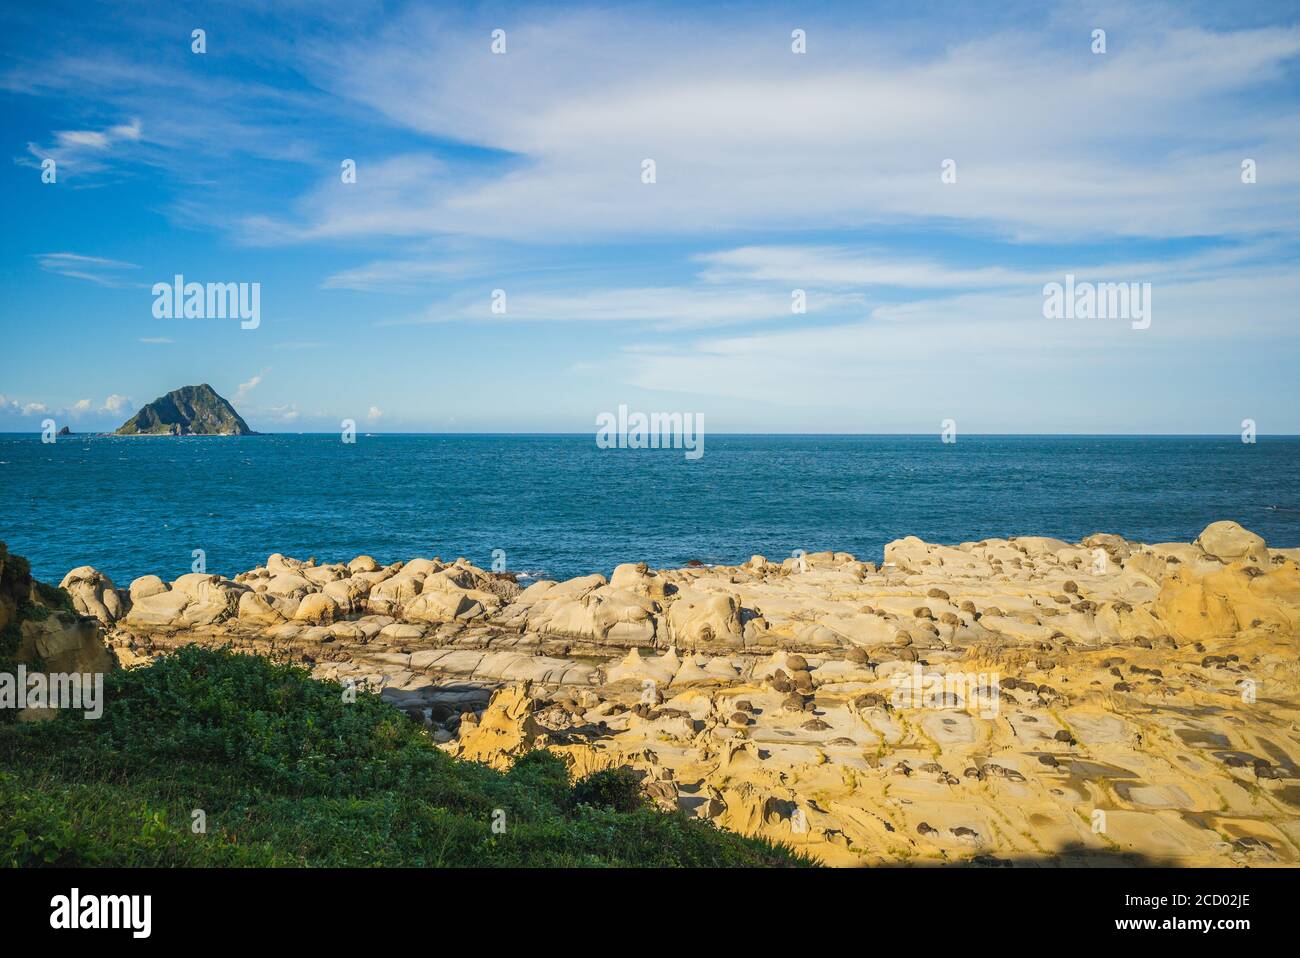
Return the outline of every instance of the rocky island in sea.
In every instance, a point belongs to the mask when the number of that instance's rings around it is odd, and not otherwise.
[[[608,769],[629,769],[649,802],[736,833],[776,841],[831,865],[974,863],[978,865],[1132,863],[1229,866],[1297,864],[1300,855],[1300,549],[1275,549],[1233,521],[1209,525],[1194,542],[1144,544],[1101,533],[1075,543],[1033,536],[938,545],[910,537],[889,543],[879,564],[834,551],[775,561],[757,555],[742,565],[653,570],[638,562],[566,581],[517,582],[459,559],[417,558],[384,564],[368,556],[329,562],[271,554],[265,564],[233,577],[191,572],[170,582],[149,574],[122,588],[88,565],[70,571],[61,583],[77,612],[97,620],[106,647],[126,667],[158,661],[194,642],[308,666],[315,676],[378,693],[448,754],[504,770],[543,752],[560,758],[574,780]]]
[[[225,436],[254,434],[230,403],[222,397],[209,385],[205,383],[195,386],[187,386],[174,390],[144,406],[116,430],[114,435],[208,435]]]

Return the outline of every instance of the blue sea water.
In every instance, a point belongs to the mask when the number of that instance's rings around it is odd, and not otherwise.
[[[90,563],[121,585],[146,572],[169,578],[190,571],[192,550],[205,549],[208,571],[231,575],[263,563],[270,552],[337,562],[367,552],[382,562],[419,556],[465,557],[486,569],[500,548],[509,570],[556,578],[610,570],[618,562],[644,560],[654,567],[743,561],[756,552],[778,560],[796,550],[837,550],[878,561],[885,542],[910,534],[946,544],[995,536],[1046,535],[1074,540],[1101,530],[1144,541],[1189,541],[1214,519],[1235,519],[1279,547],[1300,545],[1300,437],[1262,437],[1252,446],[1235,437],[1083,437],[965,436],[948,445],[935,436],[707,436],[703,458],[688,461],[681,450],[599,449],[591,435],[360,435],[349,446],[337,434],[172,438],[72,436],[45,445],[34,435],[0,434],[0,540],[29,558],[38,577],[57,581],[72,567]]]

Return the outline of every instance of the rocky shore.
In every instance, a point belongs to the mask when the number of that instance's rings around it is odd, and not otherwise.
[[[62,580],[78,612],[100,620],[111,652],[127,667],[195,641],[308,664],[315,674],[372,689],[405,710],[452,754],[505,768],[523,752],[544,746],[564,758],[576,776],[604,767],[631,766],[655,802],[731,829],[787,842],[830,864],[1076,864],[1272,865],[1300,863],[1300,549],[1275,549],[1234,522],[1215,522],[1192,543],[1140,544],[1102,533],[1074,543],[1035,536],[936,546],[910,536],[887,545],[881,564],[830,551],[723,567],[652,570],[639,563],[563,582],[518,583],[465,561],[418,558],[383,566],[365,555],[340,564],[270,555],[265,565],[233,577],[193,573],[169,582],[146,575],[122,589],[92,567],[75,568]]]

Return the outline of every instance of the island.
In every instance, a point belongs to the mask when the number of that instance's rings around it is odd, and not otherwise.
[[[255,435],[231,404],[206,383],[195,386],[185,386],[172,391],[144,406],[115,431],[114,435],[167,435],[178,436],[197,435],[230,436]]]

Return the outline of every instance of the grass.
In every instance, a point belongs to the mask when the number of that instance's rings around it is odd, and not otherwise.
[[[46,723],[0,725],[0,864],[8,866],[759,866],[807,865],[807,860],[783,846],[722,831],[709,823],[652,809],[623,772],[605,772],[571,784],[564,763],[547,751],[528,753],[507,773],[451,758],[402,713],[369,694],[345,704],[340,684],[314,680],[305,669],[229,652],[190,646],[147,667],[114,673],[106,678],[104,716],[90,721],[73,712]],[[200,812],[207,829],[195,833]]]

